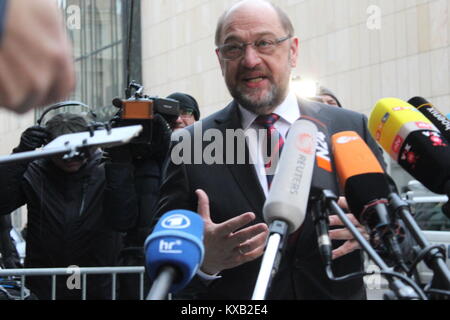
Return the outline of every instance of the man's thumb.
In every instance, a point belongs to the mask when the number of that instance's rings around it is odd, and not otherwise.
[[[200,214],[203,219],[207,221],[211,221],[210,214],[209,198],[205,191],[199,189],[195,191],[195,192],[198,198],[198,203],[197,212]]]

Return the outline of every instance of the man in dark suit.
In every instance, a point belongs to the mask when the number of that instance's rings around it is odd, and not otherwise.
[[[270,185],[259,151],[263,139],[256,136],[248,138],[243,145],[228,137],[232,133],[263,129],[260,119],[269,116],[277,120],[270,129],[284,139],[291,125],[302,115],[312,116],[325,124],[331,134],[342,131],[352,130],[358,132],[381,159],[378,149],[368,133],[365,117],[358,113],[317,103],[299,99],[289,89],[291,69],[295,67],[298,53],[298,38],[293,36],[294,30],[286,14],[268,2],[261,0],[245,0],[236,4],[220,18],[216,33],[217,54],[226,83],[234,101],[224,109],[180,132],[181,141],[174,146],[161,191],[161,196],[156,215],[159,216],[170,210],[183,208],[199,212],[205,222],[205,258],[197,276],[178,297],[194,299],[250,299],[255,285],[269,229],[263,220],[262,210]],[[309,212],[302,226],[295,236],[291,237],[268,296],[269,299],[365,299],[365,292],[362,279],[336,283],[327,279],[317,246],[317,238]],[[341,275],[362,270],[362,258],[356,242],[346,229],[340,228],[329,232],[336,245],[333,254],[335,275]],[[211,139],[214,135],[213,143],[223,142],[223,149],[218,148],[211,152]],[[341,222],[335,217],[330,217],[330,226],[342,226]],[[209,152],[214,155],[215,162],[205,156]],[[351,216],[356,226],[363,230],[358,221]]]

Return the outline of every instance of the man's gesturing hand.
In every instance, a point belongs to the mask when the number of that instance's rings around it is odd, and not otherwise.
[[[255,219],[255,213],[246,213],[216,225],[211,219],[210,214],[209,199],[206,193],[202,190],[197,190],[196,194],[198,198],[198,212],[203,218],[205,225],[204,239],[205,251],[205,257],[201,270],[208,274],[216,274],[220,271],[233,268],[257,258],[263,254],[266,240],[269,232],[267,224],[262,223],[245,228],[244,227]]]
[[[331,240],[347,240],[344,244],[332,252],[332,258],[337,259],[352,252],[361,248],[358,242],[354,237],[350,230],[346,228],[339,228],[341,229],[330,230],[329,233]],[[350,213],[346,215],[350,220],[366,239],[369,239],[369,235],[364,227],[360,223],[353,214]],[[344,227],[345,225],[338,216],[329,216],[329,226],[337,226]],[[343,196],[339,200],[338,204],[340,207],[348,212],[348,205],[346,200]]]

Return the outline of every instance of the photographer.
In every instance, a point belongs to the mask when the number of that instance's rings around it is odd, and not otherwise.
[[[168,153],[172,131],[166,119],[160,114],[156,113],[153,120],[142,120],[143,124],[148,130],[144,129],[143,134],[130,144],[105,150],[107,154],[108,160],[105,165],[106,179],[104,206],[105,211],[117,217],[124,217],[123,221],[117,220],[116,225],[121,225],[121,231],[126,233],[123,244],[124,247],[120,255],[119,264],[125,266],[144,266],[143,243],[150,232],[153,210],[158,200],[159,190],[161,183],[162,172]],[[131,299],[135,300],[139,299],[139,275],[120,275],[119,280],[120,288],[119,299],[127,300]],[[113,122],[116,127],[128,125],[127,121],[117,117]],[[129,219],[132,215],[133,219]]]
[[[78,157],[64,160],[60,157],[4,165],[0,165],[0,174],[2,181],[0,188],[0,214],[5,215],[26,203],[28,210],[28,223],[25,268],[66,268],[70,266],[89,267],[115,266],[120,243],[120,234],[114,230],[114,218],[111,213],[103,210],[103,193],[105,185],[104,169],[101,162],[102,154],[99,150],[88,150]],[[24,130],[20,143],[13,151],[15,153],[35,150],[55,138],[64,134],[87,131],[89,126],[85,117],[69,113],[62,113],[55,116],[45,123],[45,128],[37,125]],[[111,299],[111,277],[106,275],[88,276],[87,287],[87,299]],[[41,299],[51,299],[51,277],[27,277],[27,286]],[[78,288],[70,289],[67,282],[67,276],[56,277],[56,299],[80,299],[82,291]]]
[[[170,124],[173,131],[179,130],[191,125],[198,121],[200,117],[200,113],[198,104],[196,100],[191,96],[187,94],[183,93],[177,93],[170,94],[167,98],[175,100],[180,103],[180,116],[176,120],[171,122]]]

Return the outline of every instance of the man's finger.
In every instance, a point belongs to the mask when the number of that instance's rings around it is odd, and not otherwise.
[[[359,243],[355,240],[350,240],[346,242],[343,245],[336,249],[332,251],[332,259],[334,260],[346,255],[356,250],[360,249]]]
[[[340,218],[336,215],[331,215],[333,216],[329,216],[329,226],[342,226],[344,225]]]
[[[245,226],[251,222],[255,219],[255,214],[250,212],[249,212],[233,218],[224,222],[220,224],[218,229],[218,233],[224,236],[226,236],[235,231]]]
[[[253,238],[261,235],[262,234],[267,233],[268,229],[267,225],[263,223],[261,223],[256,225],[240,230],[232,235],[230,238],[231,241],[233,246],[238,246],[243,243]],[[249,251],[251,250],[246,250]]]
[[[238,258],[241,264],[244,263],[246,263],[254,260],[258,258],[263,255],[265,250],[265,246],[264,245],[260,245],[255,249],[251,251],[240,255]]]
[[[331,240],[350,240],[354,239],[354,237],[352,233],[347,229],[338,229],[334,230],[330,230],[329,232],[329,235]]]
[[[208,196],[204,190],[199,189],[195,191],[195,192],[198,198],[198,204],[197,211],[205,221],[209,222],[211,221],[209,200]]]
[[[262,246],[264,248],[266,243],[267,237],[269,233],[268,231],[269,231],[267,227],[265,228],[267,229],[254,237],[248,240],[242,244],[238,247],[241,253],[247,254],[257,249]]]
[[[338,206],[342,208],[344,211],[348,212],[348,210],[349,210],[347,201],[345,197],[340,197],[338,201]]]
[[[332,226],[345,226],[345,225],[339,217],[340,216],[334,215],[330,216],[329,217],[329,225]],[[350,214],[346,214],[347,217],[355,226],[360,227],[361,225],[360,223],[353,214],[349,213]]]

